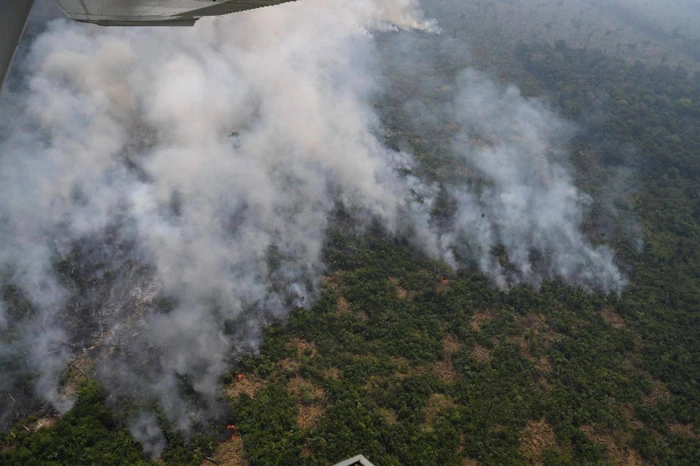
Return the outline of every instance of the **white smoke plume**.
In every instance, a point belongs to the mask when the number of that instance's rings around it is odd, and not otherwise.
[[[538,286],[543,279],[560,279],[588,288],[600,287],[606,292],[619,292],[626,282],[613,262],[613,253],[604,246],[594,247],[581,231],[584,209],[592,200],[576,188],[566,167],[566,155],[563,150],[574,129],[570,124],[559,119],[539,101],[524,99],[516,87],[501,89],[484,75],[473,70],[466,70],[458,80],[458,92],[453,115],[461,129],[455,144],[455,150],[483,181],[477,189],[466,190],[462,187],[454,188],[459,207],[453,233],[463,236],[464,241],[451,241],[455,245],[470,244],[479,266],[501,286],[523,282]],[[508,276],[503,266],[492,254],[492,249],[500,244],[505,248],[513,273]]]
[[[215,409],[219,379],[237,351],[256,347],[261,328],[272,318],[282,317],[291,306],[311,304],[324,266],[320,258],[330,218],[339,204],[361,225],[378,220],[390,234],[409,236],[422,251],[461,267],[460,257],[469,257],[500,286],[523,282],[537,285],[544,278],[559,278],[591,288],[617,292],[624,283],[608,250],[591,246],[579,229],[587,198],[574,188],[557,150],[549,150],[569,129],[542,105],[524,99],[514,90],[500,91],[480,75],[468,71],[458,86],[463,90],[451,108],[464,131],[453,145],[455,156],[467,158],[484,183],[450,188],[458,207],[449,229],[438,228],[429,216],[438,188],[397,170],[415,165],[409,153],[392,151],[381,143],[381,123],[372,105],[380,89],[377,52],[371,31],[399,28],[437,32],[437,24],[425,20],[413,0],[306,0],[297,3],[201,22],[192,29],[106,29],[55,20],[35,42],[26,63],[26,87],[2,97],[0,115],[0,264],[4,279],[20,289],[35,311],[10,319],[6,311],[0,312],[0,334],[4,342],[0,356],[26,354],[21,370],[37,373],[36,394],[62,412],[71,405],[60,393],[59,378],[74,351],[98,351],[98,374],[112,394],[151,394],[159,400],[165,414],[184,433],[197,417],[179,390],[185,379],[208,410]],[[132,430],[148,452],[157,456],[164,447],[153,416],[140,415],[131,422]],[[490,252],[501,242],[516,270],[511,278]],[[3,369],[0,394],[15,388],[15,374]],[[542,268],[533,267],[529,256],[534,249],[542,256]],[[491,139],[487,147],[473,143],[472,134]]]
[[[151,413],[141,411],[129,423],[129,428],[132,433],[143,445],[145,453],[152,457],[160,457],[167,444],[164,436],[158,427],[158,423],[156,417]]]

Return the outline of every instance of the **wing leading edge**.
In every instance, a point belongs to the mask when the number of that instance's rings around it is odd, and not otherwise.
[[[201,17],[223,15],[291,2],[297,0],[55,0],[67,15],[77,21],[109,26],[191,26]],[[11,63],[34,0],[0,0],[0,89]]]
[[[55,0],[68,16],[77,21],[97,24],[105,26],[136,26],[143,25],[186,26],[193,25],[198,19],[208,16],[217,16],[286,3],[294,0]]]

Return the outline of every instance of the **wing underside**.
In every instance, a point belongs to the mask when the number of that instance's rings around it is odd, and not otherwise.
[[[191,26],[201,17],[222,15],[286,3],[294,0],[55,0],[68,16],[76,21],[92,23],[107,26],[151,26],[155,25],[172,26]],[[0,0],[0,88],[10,65],[34,0]]]
[[[297,0],[55,0],[67,15],[74,20],[106,26],[191,26],[201,17],[223,15],[291,2]],[[25,25],[34,0],[0,0],[0,87],[1,87]]]
[[[7,71],[10,65],[30,11],[32,6],[33,0],[20,0],[0,1],[0,87]]]
[[[113,25],[191,25],[201,17],[222,15],[232,13],[285,3],[293,0],[55,0],[69,17],[77,21],[93,23],[106,26]]]

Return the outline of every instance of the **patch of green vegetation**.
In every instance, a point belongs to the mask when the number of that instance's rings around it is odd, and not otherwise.
[[[85,378],[77,392],[76,403],[70,411],[60,418],[46,418],[46,426],[34,415],[17,424],[11,431],[0,433],[0,465],[17,466],[78,465],[104,465],[143,466],[156,464],[146,456],[125,425],[125,417],[106,407],[104,389],[94,380]],[[216,443],[212,436],[197,434],[186,440],[173,429],[164,419],[160,419],[160,426],[164,433],[167,445],[159,464],[178,466],[199,464],[214,450]]]
[[[0,464],[9,466],[28,465],[44,466],[55,465],[143,465],[150,464],[144,457],[141,450],[125,427],[123,427],[113,413],[104,406],[104,391],[96,382],[88,382],[80,388],[75,406],[53,426],[45,427],[33,432],[27,432],[23,423],[9,432],[0,434],[0,443],[2,447],[0,455]]]

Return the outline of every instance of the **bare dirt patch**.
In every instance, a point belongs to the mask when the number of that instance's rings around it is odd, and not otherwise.
[[[44,428],[48,428],[54,425],[58,422],[59,418],[57,417],[43,417],[45,418],[40,418],[34,423],[27,427],[31,430],[36,431]]]
[[[346,272],[338,270],[331,275],[326,275],[322,276],[322,287],[330,291],[336,291],[341,288],[343,276],[346,275]]]
[[[643,428],[644,424],[636,418],[635,410],[633,405],[629,403],[624,403],[626,404],[621,404],[617,406],[618,409],[630,425],[632,428],[636,429]]]
[[[403,358],[390,358],[396,364],[397,370],[394,374],[395,378],[400,380],[407,377],[425,375],[430,375],[448,383],[453,382],[459,378],[459,375],[451,361],[447,360],[439,361],[434,363],[417,366],[411,366],[409,362]]]
[[[67,399],[73,395],[77,392],[79,387],[79,383],[74,378],[70,377],[65,382],[61,389],[60,395],[62,399]]]
[[[368,317],[365,311],[357,310],[352,308],[350,304],[345,297],[341,296],[338,299],[335,313],[336,317],[340,318],[344,317],[353,316],[362,321],[367,321]]]
[[[385,408],[379,408],[378,407],[377,412],[382,419],[389,425],[393,425],[396,424],[398,418],[396,413],[393,410]]]
[[[445,278],[441,279],[436,289],[437,293],[441,294],[446,292],[451,282],[449,279],[443,279]]]
[[[447,360],[443,361],[440,361],[434,364],[433,369],[434,374],[438,376],[439,379],[445,382],[453,382],[459,378],[459,375],[451,361]]]
[[[609,306],[604,306],[601,311],[600,314],[604,321],[613,327],[619,329],[625,328],[626,326],[624,321],[622,317],[618,314]]]
[[[607,429],[599,429],[594,426],[587,425],[579,427],[583,431],[590,440],[596,443],[602,444],[607,446],[607,456],[609,461],[613,464],[621,466],[640,466],[644,464],[639,454],[634,450],[625,446],[622,438],[616,437],[614,433]]]
[[[234,399],[243,394],[245,394],[253,399],[256,393],[265,386],[265,381],[254,376],[243,374],[238,374],[232,383],[224,387],[224,391],[230,398]]]
[[[295,400],[298,408],[297,423],[301,429],[308,429],[317,425],[319,420],[325,412],[325,393],[323,389],[306,380],[298,375],[290,380],[287,386],[287,390]]]
[[[671,397],[671,393],[665,384],[661,381],[655,380],[652,384],[652,393],[644,397],[644,404],[648,406],[654,406],[663,401],[667,400]]]
[[[221,466],[248,466],[248,462],[245,458],[242,440],[239,435],[234,435],[231,439],[219,444],[211,457],[217,463]],[[205,459],[200,466],[210,466],[215,463]]]
[[[341,296],[338,300],[338,302],[336,310],[336,316],[341,317],[345,315],[349,315],[352,313],[349,302],[343,297]]]
[[[558,334],[551,329],[545,316],[541,314],[529,314],[524,316],[515,316],[514,320],[521,335],[522,335],[525,342],[533,341],[546,347],[549,347],[555,341],[558,336]]]
[[[549,359],[546,355],[542,355],[536,356],[532,354],[531,347],[525,337],[521,335],[516,336],[512,336],[506,337],[506,341],[519,347],[522,355],[527,359],[533,363],[540,373],[545,374],[550,373],[553,368]]]
[[[457,449],[457,453],[460,454],[464,451],[466,443],[466,437],[464,433],[462,431],[459,436],[459,444]]]
[[[297,375],[288,382],[287,388],[289,392],[295,399],[302,400],[306,400],[307,403],[319,401],[324,397],[325,393],[323,388],[319,387]]]
[[[473,316],[470,322],[471,327],[478,332],[482,326],[486,324],[495,318],[496,314],[493,310],[489,310],[487,311],[477,311]]]
[[[491,351],[486,348],[478,344],[474,346],[471,352],[471,356],[477,361],[481,363],[488,363],[491,359]]]
[[[287,374],[297,374],[301,367],[301,363],[298,359],[292,358],[287,358],[280,361],[280,366],[283,372]]]
[[[515,316],[514,319],[518,330],[526,346],[531,342],[546,347],[550,347],[552,343],[556,340],[559,335],[551,329],[545,316],[541,314],[530,314],[523,316]]]
[[[297,423],[300,428],[304,430],[317,426],[318,422],[325,412],[325,408],[321,406],[315,405],[301,405],[298,412],[297,419]]]
[[[533,362],[536,360],[530,353],[528,343],[522,335],[517,335],[515,336],[510,336],[506,337],[506,342],[513,344],[519,347],[522,353],[525,357]]]
[[[312,358],[316,356],[317,352],[316,348],[314,343],[310,343],[303,339],[295,338],[290,341],[286,346],[289,349],[295,349],[298,357],[308,355]]]
[[[336,380],[340,380],[341,376],[341,373],[339,369],[335,367],[331,367],[325,371],[324,377],[327,379]]]
[[[541,314],[528,314],[524,316],[516,315],[514,319],[519,328],[525,331],[530,331],[545,332],[549,328],[546,317]]]
[[[61,396],[67,398],[76,393],[81,383],[90,378],[90,372],[93,364],[92,360],[86,357],[81,357],[75,359],[69,363],[65,370],[66,374],[66,379],[61,391]]]
[[[308,458],[311,456],[312,452],[309,446],[305,444],[305,445],[302,446],[302,451],[301,453],[302,457],[307,458]]]
[[[439,416],[456,408],[458,406],[446,395],[437,393],[433,393],[429,398],[423,411],[425,415],[425,422],[427,426],[432,425]]]
[[[411,368],[410,362],[406,358],[393,356],[389,357],[389,361],[396,366],[398,372],[403,374],[407,374],[410,372]]]
[[[385,390],[387,379],[386,377],[377,375],[370,375],[366,380],[365,384],[362,387],[365,391],[374,393],[378,392],[382,392]]]
[[[408,300],[412,300],[415,295],[415,292],[410,292],[401,287],[398,279],[394,277],[389,278],[389,282],[395,287],[397,294],[400,299]]]
[[[460,351],[462,346],[456,337],[452,335],[446,335],[443,339],[443,354],[446,356],[456,353]]]
[[[528,463],[534,465],[542,465],[542,455],[545,449],[557,447],[556,437],[552,428],[544,418],[538,421],[529,421],[521,434],[521,438],[519,450]]]
[[[696,432],[694,426],[691,424],[669,423],[668,427],[671,432],[676,435],[683,438],[691,438],[696,439],[700,437]]]
[[[552,367],[551,363],[549,359],[546,355],[541,355],[536,361],[535,365],[540,372],[541,373],[546,374],[551,372],[552,371]]]
[[[322,287],[333,291],[338,290],[339,286],[336,282],[336,277],[332,275],[326,275],[322,277]]]

